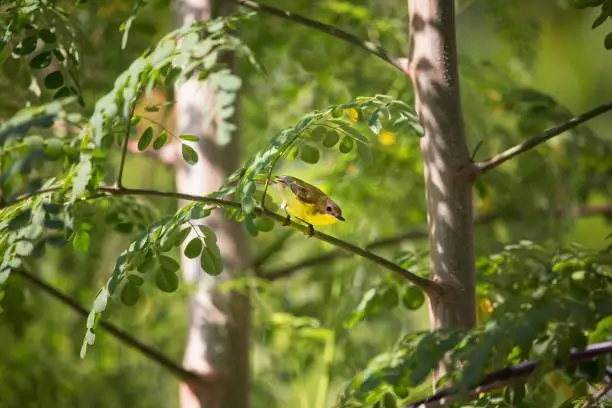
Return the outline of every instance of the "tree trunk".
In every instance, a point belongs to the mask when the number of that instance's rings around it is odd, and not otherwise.
[[[215,211],[205,222],[216,232],[225,267],[221,277],[210,277],[201,270],[199,260],[191,260],[182,255],[182,264],[185,280],[197,286],[197,291],[189,301],[189,329],[184,361],[185,368],[198,372],[213,385],[204,389],[197,389],[187,384],[181,384],[180,397],[182,408],[226,408],[249,408],[249,351],[250,307],[248,294],[233,292],[218,293],[215,289],[218,283],[237,277],[247,269],[249,263],[245,235],[240,225],[224,219],[220,211]],[[198,153],[199,161],[193,167],[182,162],[177,170],[177,188],[180,192],[201,195],[206,194],[218,188],[229,174],[239,163],[239,145],[236,131],[229,145],[221,146],[216,143],[216,131],[215,120],[208,121],[207,107],[213,107],[215,95],[207,83],[199,83],[193,79],[176,88],[176,110],[177,134],[189,133],[200,136],[200,142],[192,144]],[[176,2],[177,15],[180,25],[198,19],[208,19],[214,13],[211,0],[180,0]]]
[[[430,318],[432,329],[445,328],[472,328],[475,324],[475,271],[472,193],[474,170],[465,138],[459,88],[455,31],[455,13],[453,0],[412,0],[407,3],[409,8],[411,45],[409,71],[414,83],[417,113],[426,133],[421,140],[421,149],[423,154],[428,216],[430,261],[433,278],[441,287],[440,295],[430,298]]]

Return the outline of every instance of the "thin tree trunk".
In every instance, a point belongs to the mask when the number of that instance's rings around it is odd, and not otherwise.
[[[430,320],[432,328],[472,328],[475,324],[475,269],[472,194],[472,185],[474,170],[465,138],[460,97],[455,31],[455,19],[454,0],[412,0],[407,3],[409,8],[411,45],[409,71],[414,83],[417,113],[425,130],[421,143],[425,173],[431,268],[434,280],[440,283],[441,288],[440,295],[430,298]]]
[[[203,274],[198,260],[190,260],[183,255],[181,259],[185,280],[197,285],[197,290],[189,302],[190,324],[184,360],[184,367],[202,374],[213,385],[204,390],[181,384],[181,408],[226,408],[249,408],[249,351],[250,307],[248,295],[232,292],[219,293],[215,287],[223,281],[234,278],[247,269],[248,257],[245,234],[239,224],[225,220],[220,212],[216,211],[206,220],[206,224],[216,232],[225,267],[222,275],[216,278]],[[187,133],[200,136],[200,142],[193,146],[199,154],[199,162],[193,166],[181,163],[177,171],[177,189],[181,192],[202,195],[219,188],[228,174],[238,166],[240,154],[237,131],[233,135],[232,142],[225,146],[220,146],[215,142],[216,136],[215,120],[209,122],[207,108],[214,106],[214,93],[209,86],[193,79],[176,88],[176,117],[178,134]],[[208,19],[213,13],[211,0],[178,0],[176,4],[179,23],[184,24],[197,19]]]

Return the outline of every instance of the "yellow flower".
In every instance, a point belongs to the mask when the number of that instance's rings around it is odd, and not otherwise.
[[[493,306],[490,300],[486,298],[479,298],[477,301],[477,319],[478,323],[482,322],[485,317],[491,314],[493,310]]]
[[[386,146],[392,146],[395,144],[396,138],[395,134],[391,132],[384,130],[382,130],[378,135],[378,139],[381,145]]]

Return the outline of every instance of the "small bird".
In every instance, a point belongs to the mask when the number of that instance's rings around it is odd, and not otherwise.
[[[341,209],[337,203],[333,201],[330,197],[318,188],[306,182],[295,177],[284,175],[276,176],[272,179],[273,184],[280,187],[280,192],[284,199],[281,204],[281,208],[287,215],[284,225],[289,225],[291,215],[308,225],[309,229],[309,236],[314,235],[314,226],[329,225],[337,222],[338,220],[345,221]]]

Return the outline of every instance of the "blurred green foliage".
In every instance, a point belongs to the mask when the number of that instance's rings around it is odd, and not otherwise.
[[[484,371],[548,352],[550,359],[583,342],[606,339],[608,306],[593,302],[587,312],[579,307],[591,294],[604,303],[609,299],[609,252],[598,252],[610,231],[609,214],[583,220],[587,207],[611,202],[611,123],[608,114],[510,162],[478,181],[475,191],[476,213],[490,220],[476,226],[481,301],[489,301],[494,312],[472,333],[429,333],[422,293],[371,264],[351,256],[301,269],[281,280],[245,284],[254,289],[253,406],[330,407],[341,394],[344,403],[362,404],[428,395],[428,375],[436,356],[464,341],[456,356],[475,359],[458,384],[474,382]],[[123,113],[127,87],[115,79],[149,48],[174,28],[168,1],[151,1],[132,18],[130,1],[79,2],[59,1],[41,8],[36,1],[24,1],[17,15],[1,4],[0,15],[18,16],[2,23],[0,92],[11,97],[0,100],[0,144],[3,206],[15,195],[37,189],[53,175],[63,180],[65,166],[78,163],[81,139],[69,131],[50,126],[57,117],[82,127],[85,119],[99,114],[105,135],[113,139],[102,156],[93,156],[95,174],[82,180],[80,193],[93,183],[113,182],[119,162],[122,130],[148,114],[123,115],[121,120],[106,123],[97,101],[113,89],[107,102]],[[470,148],[482,142],[475,159],[485,158],[608,98],[612,67],[606,52],[609,34],[590,30],[593,21],[605,24],[611,1],[524,1],[488,2],[458,1],[458,34],[463,105]],[[0,330],[0,406],[177,406],[177,382],[170,374],[104,333],[83,361],[78,356],[85,321],[13,275],[4,284]],[[312,112],[343,104],[362,96],[386,95],[411,106],[411,82],[379,60],[332,37],[263,13],[236,24],[235,36],[245,43],[266,73],[242,58],[238,75],[222,81],[232,93],[242,84],[240,129],[245,160],[268,150],[276,136],[305,124],[299,120]],[[342,205],[347,222],[324,231],[362,246],[376,240],[421,229],[426,220],[418,133],[383,127],[373,134],[360,116],[361,106],[347,106],[326,116],[369,136],[371,160],[362,160],[324,148],[344,142],[326,134],[316,143],[295,151],[303,161],[279,161],[275,172],[293,173],[320,186]],[[71,220],[42,200],[33,200],[27,219],[38,211],[45,234],[37,237],[50,244],[38,260],[26,259],[24,265],[83,304],[91,305],[99,287],[110,277],[118,257],[151,224],[175,213],[176,200],[112,197],[92,204],[76,203],[72,237],[57,233]],[[167,295],[135,279],[121,298],[131,309],[109,302],[108,319],[180,362],[186,320],[184,304],[188,289],[179,284],[178,295]],[[383,45],[393,55],[407,54],[408,42],[405,1],[294,0],[291,10],[346,29],[361,37]],[[254,257],[278,247],[259,269],[260,276],[330,250],[325,244],[276,227],[245,224],[252,231],[267,231],[252,238]],[[123,184],[168,191],[173,189],[173,172],[156,161],[130,154]],[[427,274],[426,236],[379,247],[375,251],[420,274]],[[139,148],[161,148],[169,138],[151,126],[139,134]],[[507,341],[525,321],[542,323],[528,334],[524,349]],[[63,88],[83,103],[83,108],[51,102]],[[2,221],[19,219],[25,208],[6,207]],[[247,177],[240,184],[248,207],[253,204]],[[161,289],[175,289],[174,281],[153,279]],[[18,248],[26,255],[36,252],[38,242]],[[528,399],[546,398],[547,390],[529,393]],[[601,377],[577,378],[569,380],[598,382]],[[52,38],[50,27],[66,26]],[[187,162],[194,160],[188,148],[182,155]],[[484,344],[500,344],[489,354]],[[64,245],[69,237],[79,252]],[[527,239],[537,244],[509,245]],[[174,75],[158,67],[163,78]],[[12,116],[30,103],[34,107]],[[159,79],[160,89],[172,86]],[[286,1],[269,2],[287,8]],[[587,390],[576,385],[576,395]],[[577,241],[587,248],[570,246]]]

